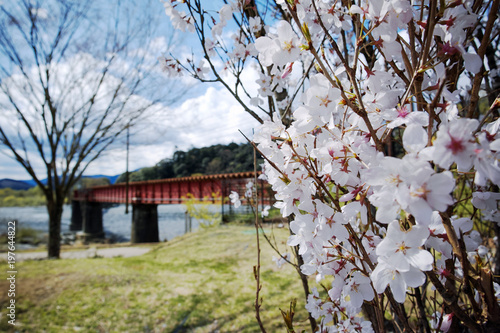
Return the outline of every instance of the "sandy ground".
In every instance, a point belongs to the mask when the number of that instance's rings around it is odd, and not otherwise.
[[[130,257],[142,255],[150,251],[152,249],[149,247],[137,247],[131,246],[129,247],[124,247],[106,248],[98,249],[94,247],[86,250],[82,250],[62,252],[60,255],[61,259],[77,259],[82,258],[103,257],[107,258],[116,257]],[[45,252],[20,252],[16,253],[16,261],[46,259],[48,254],[44,251]],[[3,253],[2,256],[5,260],[8,253]]]

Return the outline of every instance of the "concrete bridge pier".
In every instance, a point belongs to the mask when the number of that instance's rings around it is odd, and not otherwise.
[[[132,215],[132,219],[131,242],[134,243],[159,242],[158,217],[157,206],[159,205],[153,204],[133,204]]]
[[[82,217],[82,230],[90,239],[97,238],[104,238],[102,210],[102,204],[97,202],[81,202],[80,208],[83,212]]]
[[[75,200],[73,200],[71,204],[72,214],[71,216],[70,231],[78,231],[82,230],[82,225],[83,219],[80,202]]]

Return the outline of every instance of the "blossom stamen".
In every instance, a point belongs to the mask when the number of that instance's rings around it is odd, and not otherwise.
[[[450,134],[450,143],[445,147],[451,150],[453,154],[457,154],[462,152],[465,151],[465,147],[462,141],[463,140],[458,139],[454,137]]]

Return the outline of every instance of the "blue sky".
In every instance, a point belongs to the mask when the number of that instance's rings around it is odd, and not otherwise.
[[[213,84],[200,84],[185,76],[176,80],[175,84],[184,84],[187,88],[187,92],[175,105],[165,106],[160,111],[137,126],[132,132],[130,154],[130,169],[134,170],[142,167],[151,166],[163,159],[171,157],[175,150],[186,150],[193,147],[202,147],[220,143],[245,142],[238,129],[251,138],[254,128],[259,124],[250,115],[246,114],[233,98],[221,85]],[[107,152],[89,166],[86,175],[102,174],[111,175],[124,173],[126,153],[125,137],[121,137],[116,142]],[[0,178],[8,178],[22,180],[31,178],[16,161],[0,154]],[[153,50],[149,50],[154,57],[161,56],[166,50],[162,49],[170,31],[168,18],[163,12],[162,2],[157,1],[155,10],[161,12],[161,25],[156,41],[157,47]],[[177,42],[173,46],[173,52],[177,54],[184,52],[190,53],[192,48],[196,51],[197,41],[194,35],[188,34],[177,35]],[[40,178],[45,178],[43,166],[35,158],[32,162]],[[255,73],[249,72],[246,78],[249,82],[254,82],[257,78]],[[165,86],[169,79],[165,76]]]

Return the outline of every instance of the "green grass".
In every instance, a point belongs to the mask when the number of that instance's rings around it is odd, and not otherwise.
[[[41,189],[37,186],[27,190],[15,190],[8,188],[0,189],[0,207],[13,207],[36,206],[41,206],[46,204],[46,200]]]
[[[17,262],[18,274],[16,284],[17,325],[15,329],[19,332],[210,332],[216,330],[223,332],[259,332],[254,312],[255,286],[253,267],[256,263],[256,235],[248,232],[252,228],[237,226],[222,226],[198,231],[155,246],[148,254],[136,257],[107,259],[103,258],[90,259]],[[286,332],[279,308],[288,309],[290,300],[298,298],[296,321],[298,330],[308,329],[307,314],[304,308],[303,291],[295,270],[289,266],[278,270],[271,259],[274,254],[269,245],[262,241],[262,291],[263,303],[261,314],[268,332]],[[8,324],[6,315],[2,315],[0,321],[0,331],[14,332],[13,327]],[[281,242],[286,241],[288,230],[275,230],[275,236]],[[0,306],[3,310],[7,305],[7,293],[2,291],[0,295]],[[7,282],[0,280],[0,290],[7,290]]]
[[[19,226],[16,230],[16,243],[28,243],[34,245],[40,245],[43,241],[43,237],[44,239],[43,233],[37,230],[27,227],[19,228]],[[0,234],[0,251],[4,252],[8,252],[8,240],[9,242],[8,236],[6,232]],[[0,221],[0,226],[4,226],[3,230],[7,231],[7,221]]]

